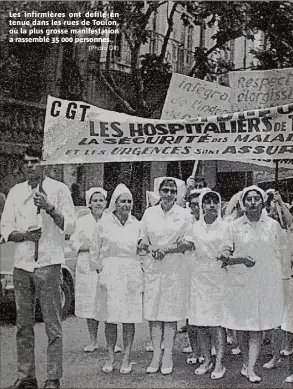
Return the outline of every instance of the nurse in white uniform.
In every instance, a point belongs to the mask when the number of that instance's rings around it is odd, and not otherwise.
[[[160,204],[146,209],[142,221],[140,250],[149,251],[152,255],[151,262],[148,266],[148,271],[145,276],[144,309],[145,320],[151,321],[153,345],[154,349],[153,356],[150,366],[146,369],[147,373],[154,373],[158,371],[161,363],[161,374],[171,374],[173,367],[172,351],[178,321],[187,319],[188,289],[188,271],[187,260],[183,252],[193,246],[185,240],[190,231],[190,217],[187,210],[176,204],[176,200],[178,189],[174,178],[162,178],[159,186]],[[161,362],[161,343],[164,334],[164,350]]]
[[[291,269],[287,268],[287,272],[289,276],[285,282],[284,280],[285,300],[285,305],[282,326],[281,325],[282,330],[286,331],[288,335],[289,357],[289,376],[284,380],[288,383],[293,383],[293,270],[292,266],[293,262],[293,226],[291,226],[291,230],[288,234],[288,243],[289,249],[291,256]]]
[[[71,249],[78,252],[76,268],[75,291],[75,316],[86,319],[91,342],[84,348],[84,352],[91,352],[98,348],[97,343],[97,333],[100,318],[97,315],[97,310],[99,291],[98,276],[97,272],[90,269],[89,258],[89,245],[92,240],[94,231],[102,216],[107,204],[107,192],[102,188],[93,187],[86,191],[86,204],[89,209],[83,209],[79,212],[76,225],[76,232],[70,237],[69,245]]]
[[[93,255],[92,261],[96,261],[96,267],[99,272],[100,269],[99,277],[101,285],[102,295],[105,305],[101,306],[100,316],[105,320],[105,335],[107,343],[108,353],[108,358],[105,362],[102,370],[107,373],[113,372],[114,367],[114,349],[117,338],[117,324],[122,322],[123,332],[124,352],[120,369],[120,373],[125,374],[131,373],[132,365],[130,361],[131,352],[135,331],[135,323],[142,323],[142,296],[143,278],[139,260],[136,254],[139,237],[140,223],[131,213],[133,202],[132,194],[124,184],[119,184],[114,191],[111,200],[107,214],[105,214],[100,222],[92,244],[97,244],[98,255]]]
[[[197,326],[201,349],[205,358],[204,363],[195,370],[195,375],[202,375],[212,371],[211,376],[212,379],[219,379],[223,377],[226,370],[222,363],[224,355],[225,345],[225,331],[222,327],[223,323],[223,300],[226,271],[221,267],[222,263],[217,260],[221,252],[221,245],[227,228],[226,224],[221,217],[221,202],[220,195],[215,192],[212,191],[204,193],[199,196],[200,217],[199,221],[194,223],[192,233],[192,241],[195,247],[195,254],[192,258],[191,276],[188,317],[190,326]],[[217,350],[216,363],[214,369],[211,357],[211,346],[212,332],[215,332],[216,338],[216,352]]]
[[[187,364],[197,364],[198,361],[202,362],[204,358],[199,355],[199,341],[196,327],[189,324],[187,319],[187,331],[189,342],[189,346],[183,349],[183,353],[191,353],[186,360]],[[200,213],[199,200],[200,194],[211,191],[211,189],[207,188],[202,188],[200,189],[195,189],[191,190],[187,200],[188,200],[187,210],[190,211],[191,222],[192,224],[196,223],[199,219]],[[197,259],[192,257],[196,255],[194,249],[193,251],[189,251],[184,254],[186,255],[190,267],[192,270],[193,262]],[[190,273],[190,278],[191,276],[191,270]]]
[[[227,265],[227,286],[224,300],[225,306],[224,327],[234,330],[244,331],[242,343],[244,363],[240,373],[252,383],[258,382],[262,379],[254,371],[262,343],[262,331],[272,329],[280,326],[282,322],[283,310],[282,251],[282,232],[278,223],[267,215],[264,209],[266,195],[258,186],[251,186],[243,190],[240,199],[240,204],[245,214],[230,224],[224,243],[227,252],[222,256],[223,263]]]

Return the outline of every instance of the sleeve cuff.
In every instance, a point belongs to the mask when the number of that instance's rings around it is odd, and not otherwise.
[[[75,227],[76,225],[75,220],[68,220],[65,216],[64,218],[64,233],[68,235],[72,235],[75,231]]]

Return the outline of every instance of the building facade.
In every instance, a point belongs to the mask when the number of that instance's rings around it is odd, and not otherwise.
[[[72,100],[81,100],[108,110],[120,110],[119,101],[116,97],[96,74],[96,53],[90,50],[87,43],[73,45],[69,44],[47,45],[49,44],[15,45],[7,43],[7,11],[4,6],[0,13],[1,28],[0,33],[2,50],[0,60],[0,191],[5,193],[17,182],[23,180],[21,154],[27,145],[33,143],[42,144],[46,99],[47,94]],[[90,186],[103,186],[110,193],[119,182],[124,182],[134,192],[135,214],[140,216],[145,206],[145,190],[152,189],[153,178],[167,174],[186,180],[192,172],[194,161],[183,161],[179,162],[154,162],[114,163],[82,165],[53,166],[49,168],[49,175],[63,181],[70,187],[78,182],[82,195]],[[213,43],[211,39],[216,30],[191,23],[187,26],[182,20],[183,7],[179,5],[174,15],[174,23],[166,51],[166,59],[170,64],[173,72],[188,74],[193,64],[195,48],[201,46],[209,48]],[[229,195],[234,193],[244,185],[253,183],[253,168],[248,164],[235,163],[231,164],[218,161],[207,161],[199,164],[198,173],[204,175],[209,186]],[[124,34],[116,34],[114,38],[119,49],[109,54],[107,50],[101,50],[99,61],[100,68],[110,67],[118,84],[126,88],[129,82],[131,54]],[[151,31],[150,39],[141,48],[141,54],[156,54],[160,53],[168,25],[168,20],[172,7],[172,1],[166,3],[153,13],[149,21],[148,27]],[[230,51],[217,54],[234,61],[237,67],[245,67],[254,61],[249,49],[262,44],[261,34],[254,42],[249,42],[242,38],[230,43]],[[159,108],[153,117],[159,117],[162,106],[162,95],[167,92],[154,85],[148,92],[148,98],[157,99]]]

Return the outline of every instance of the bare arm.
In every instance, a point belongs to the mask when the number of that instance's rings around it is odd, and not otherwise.
[[[235,257],[231,255],[223,254],[217,259],[221,261],[222,261],[223,264],[222,267],[225,267],[239,264],[243,264],[247,267],[251,267],[255,265],[255,261],[250,257]]]
[[[194,250],[194,245],[192,242],[188,242],[188,241],[183,240],[170,246],[165,250],[164,249],[165,256],[166,254],[181,253],[185,253],[183,252],[190,250],[188,251]]]
[[[16,231],[11,232],[11,233],[8,238],[8,241],[10,241],[18,243],[25,241],[30,241],[35,242],[39,240],[41,236],[41,229],[36,229],[38,230],[24,232]]]
[[[46,213],[51,216],[56,225],[63,231],[64,231],[64,216],[60,213],[57,212],[54,206],[50,206],[49,204],[49,207],[47,207]]]
[[[282,219],[282,224],[284,224],[285,229],[289,228],[292,225],[293,221],[293,217],[290,212],[288,208],[285,203],[284,203],[280,194],[277,190],[274,195],[274,199],[281,212],[280,211],[281,215],[279,215],[283,220]]]

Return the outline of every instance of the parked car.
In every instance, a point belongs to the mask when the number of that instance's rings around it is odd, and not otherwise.
[[[15,311],[13,273],[15,243],[11,242],[0,244],[0,277],[1,281],[0,288],[0,307],[7,306],[11,314],[11,310]],[[69,236],[65,236],[65,263],[62,267],[62,274],[63,278],[62,287],[62,313],[64,319],[70,314],[73,313],[74,307],[74,297],[75,275],[75,270],[77,258],[77,252],[72,251],[69,247]],[[36,316],[37,320],[41,320],[41,312],[40,305],[37,300],[36,307]],[[82,207],[75,207],[77,213]]]
[[[12,277],[15,245],[12,241],[7,243],[1,244],[0,263],[1,264],[0,271],[1,283],[0,304],[10,305],[14,310],[14,292],[13,275]],[[70,250],[68,246],[68,240],[66,240],[65,255],[65,263],[62,267],[62,274],[63,278],[62,287],[62,312],[63,318],[66,318],[69,314],[73,312],[74,306],[74,295],[75,273],[75,269],[77,257],[77,253]],[[41,320],[41,312],[39,304],[37,300],[36,311],[36,315],[37,319]]]

